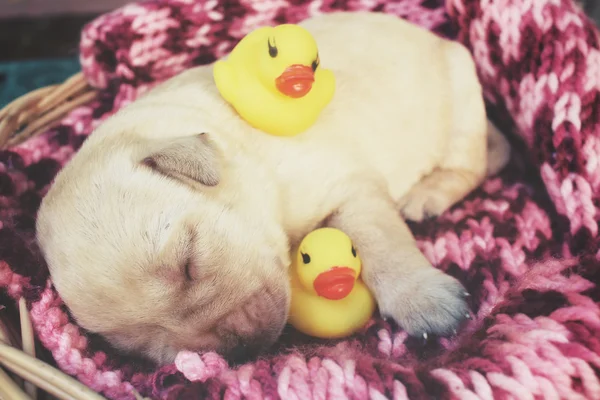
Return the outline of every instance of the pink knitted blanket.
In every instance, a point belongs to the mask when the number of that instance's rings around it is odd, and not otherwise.
[[[81,39],[81,61],[87,78],[102,91],[99,100],[73,111],[56,129],[19,147],[0,152],[0,287],[12,298],[26,297],[37,336],[63,370],[111,399],[133,399],[132,388],[151,398],[182,399],[383,399],[428,398],[469,399],[600,399],[600,237],[598,231],[600,199],[600,71],[599,36],[593,25],[570,0],[449,0],[447,5],[435,0],[154,0],[126,6],[87,25]],[[459,278],[469,290],[474,319],[455,338],[431,338],[427,343],[408,337],[401,329],[378,318],[353,338],[331,342],[310,340],[287,330],[274,352],[246,365],[229,365],[217,354],[181,353],[174,364],[157,369],[138,360],[120,357],[99,338],[81,331],[72,321],[49,280],[48,272],[33,241],[34,217],[41,199],[56,173],[101,121],[155,83],[193,65],[207,63],[227,53],[236,41],[258,25],[298,21],[316,13],[345,9],[388,12],[462,41],[473,51],[491,111],[513,135],[522,158],[441,217],[412,227],[426,256],[439,268]]]

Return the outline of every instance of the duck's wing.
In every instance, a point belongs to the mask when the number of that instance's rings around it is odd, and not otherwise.
[[[213,67],[213,75],[216,86],[222,97],[229,103],[235,102],[235,96],[237,85],[237,74],[235,73],[235,69],[229,62],[222,60],[218,60]]]

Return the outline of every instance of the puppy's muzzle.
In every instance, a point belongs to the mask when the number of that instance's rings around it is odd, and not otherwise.
[[[217,329],[221,336],[223,342],[224,354],[230,360],[236,362],[243,362],[256,356],[266,351],[274,344],[281,334],[287,320],[289,305],[289,294],[287,288],[266,288],[251,297],[239,307],[222,320]]]

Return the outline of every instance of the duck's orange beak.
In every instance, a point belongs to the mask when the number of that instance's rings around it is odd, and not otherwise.
[[[313,286],[318,295],[326,298],[330,300],[339,300],[347,296],[353,289],[355,281],[355,271],[347,267],[334,267],[329,270],[318,275],[314,281]]]
[[[300,98],[306,95],[311,89],[315,79],[314,77],[314,73],[311,67],[299,64],[294,64],[284,70],[284,71],[275,81],[277,89],[284,95],[294,98]]]

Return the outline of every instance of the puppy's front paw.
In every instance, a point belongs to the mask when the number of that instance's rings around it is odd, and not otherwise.
[[[443,192],[427,185],[419,185],[411,190],[409,193],[402,198],[399,205],[401,214],[403,218],[417,222],[423,221],[424,219],[440,215],[452,205],[452,199]]]
[[[383,317],[391,317],[411,336],[427,337],[428,334],[447,336],[455,333],[461,323],[470,317],[469,309],[466,300],[468,294],[460,282],[454,278],[434,268],[429,268],[426,270],[420,271],[403,282],[396,282],[396,285],[388,285],[386,291],[380,291],[378,300],[380,311]]]
[[[399,206],[402,216],[406,219],[418,222],[426,218],[431,217],[439,216],[470,193],[476,185],[482,181],[482,177],[469,171],[451,170],[440,169],[433,172],[429,175],[425,177],[412,188],[400,201]]]

